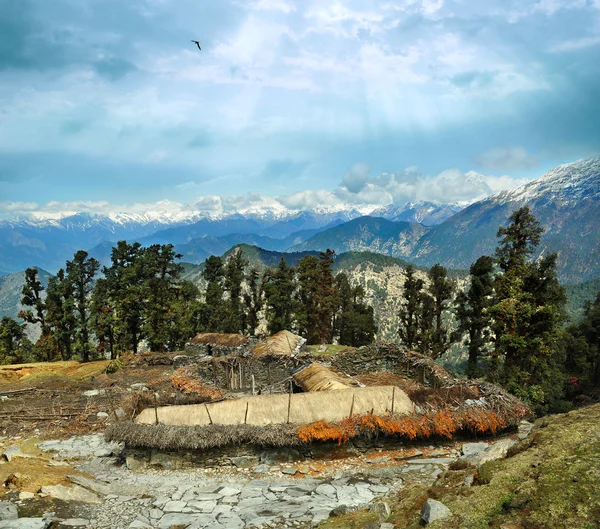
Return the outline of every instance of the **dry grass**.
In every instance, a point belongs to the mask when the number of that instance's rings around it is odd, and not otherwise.
[[[202,333],[197,335],[191,340],[191,344],[196,345],[209,345],[214,346],[237,347],[249,344],[249,337],[239,334],[206,333]]]
[[[42,378],[54,376],[67,377],[74,379],[83,379],[87,377],[99,375],[104,372],[110,361],[104,360],[95,362],[83,363],[76,361],[42,362],[38,363],[20,364],[0,366],[0,383],[8,383],[31,382]]]
[[[296,433],[296,426],[286,424],[261,427],[246,425],[229,426],[225,425],[212,425],[203,427],[189,426],[141,425],[127,421],[120,421],[110,425],[104,435],[108,441],[125,442],[126,446],[134,448],[148,448],[164,450],[202,450],[230,445],[250,444],[260,446],[280,447],[297,446],[302,444]]]
[[[177,369],[171,378],[172,385],[183,393],[190,395],[196,395],[201,398],[206,399],[202,402],[207,402],[220,399],[225,396],[225,392],[214,387],[206,386],[197,376],[193,376],[188,369],[182,367],[182,368]]]
[[[368,387],[385,386],[395,386],[404,390],[407,394],[413,391],[423,388],[423,386],[416,381],[408,377],[389,372],[376,372],[374,373],[365,374],[355,377],[358,381]]]
[[[297,349],[303,340],[300,336],[294,334],[286,330],[283,330],[268,338],[258,344],[251,350],[251,355],[254,357],[269,356],[281,356],[292,357],[297,351]]]
[[[340,372],[331,369],[317,363],[313,363],[293,374],[294,382],[306,392],[324,391],[328,391],[340,389],[347,389],[353,387],[361,387],[358,382]]]

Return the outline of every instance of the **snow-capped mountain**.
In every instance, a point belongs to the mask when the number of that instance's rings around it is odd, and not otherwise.
[[[539,178],[513,190],[501,192],[473,204],[430,231],[420,240],[411,256],[418,263],[428,265],[438,263],[455,268],[468,268],[479,256],[493,253],[498,241],[496,235],[499,225],[505,224],[511,213],[521,207],[528,205],[545,230],[539,249],[540,254],[557,252],[560,277],[567,282],[575,283],[600,276],[600,156],[558,166]]]
[[[408,202],[403,206],[392,205],[384,206],[377,208],[370,213],[370,216],[382,217],[388,220],[420,223],[426,226],[433,226],[443,222],[465,207],[457,203],[444,204],[440,204],[424,201]]]

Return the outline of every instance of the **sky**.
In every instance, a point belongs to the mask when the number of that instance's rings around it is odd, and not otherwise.
[[[401,205],[408,201],[469,202],[538,177],[556,165],[600,154],[600,0],[127,0],[0,0],[0,217],[34,213],[140,211],[149,208],[213,210],[275,205],[298,209],[342,204]],[[201,41],[202,51],[198,50],[192,39]]]

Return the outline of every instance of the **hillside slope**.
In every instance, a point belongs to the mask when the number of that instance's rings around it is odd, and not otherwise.
[[[514,190],[500,193],[476,203],[463,210],[425,234],[415,247],[410,256],[415,262],[429,266],[438,263],[450,268],[467,268],[481,255],[493,253],[497,243],[496,234],[499,226],[505,224],[513,211],[524,206],[529,206],[546,231],[539,247],[539,254],[558,253],[559,278],[565,282],[576,283],[600,276],[600,157],[558,166],[540,178]]]
[[[419,239],[431,229],[421,224],[404,222],[395,222],[375,217],[361,217],[335,227],[318,233],[303,243],[292,246],[289,251],[297,251],[322,250],[329,248],[335,250],[339,254],[350,251],[369,251],[397,257],[405,257],[410,256]]]

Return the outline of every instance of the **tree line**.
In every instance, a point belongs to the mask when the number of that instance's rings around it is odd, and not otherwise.
[[[514,212],[506,226],[501,226],[497,233],[499,243],[493,256],[481,256],[470,268],[469,287],[459,292],[442,266],[434,265],[427,273],[428,281],[417,278],[413,266],[407,267],[400,318],[399,337],[406,345],[436,359],[448,352],[453,344],[463,344],[468,353],[466,372],[467,377],[482,377],[501,384],[514,394],[528,402],[539,412],[566,410],[570,405],[568,401],[600,387],[600,292],[594,304],[588,304],[583,322],[566,328],[566,294],[557,277],[556,253],[533,259],[544,231],[526,206]]]
[[[0,363],[15,363],[34,360],[49,361],[77,358],[84,361],[107,355],[114,359],[124,352],[137,353],[143,340],[152,352],[178,351],[198,332],[215,332],[257,334],[264,318],[269,334],[285,329],[295,331],[306,337],[309,344],[331,343],[335,338],[340,344],[358,346],[372,342],[377,331],[372,308],[365,303],[363,287],[353,287],[345,274],[333,275],[334,252],[330,251],[301,259],[296,268],[288,267],[283,255],[278,267],[266,269],[262,274],[257,268],[251,267],[243,252],[238,249],[226,260],[212,255],[205,261],[202,276],[207,285],[203,293],[192,282],[182,279],[183,267],[178,261],[182,256],[175,252],[173,245],[154,245],[146,247],[121,241],[112,249],[110,266],[103,267],[85,251],[78,251],[55,276],[50,277],[47,288],[42,287],[37,268],[26,269],[21,302],[25,308],[19,315],[24,325],[6,316],[0,323]],[[38,324],[41,334],[35,345],[28,340],[24,328],[26,324]]]

